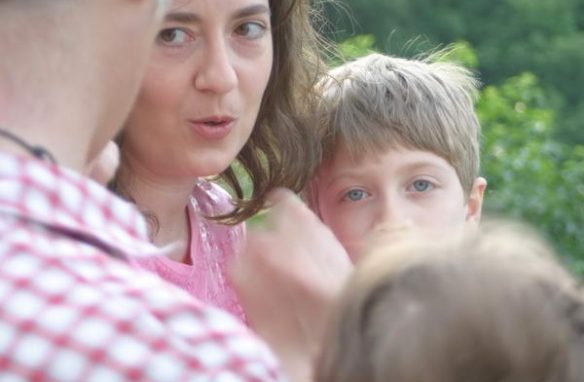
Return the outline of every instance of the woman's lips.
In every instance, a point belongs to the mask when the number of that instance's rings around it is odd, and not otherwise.
[[[231,131],[235,123],[235,119],[230,117],[210,117],[208,118],[193,120],[189,120],[189,124],[198,135],[205,139],[214,140],[219,140],[225,138]]]

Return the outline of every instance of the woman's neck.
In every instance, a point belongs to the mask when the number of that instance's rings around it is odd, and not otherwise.
[[[163,245],[179,241],[188,245],[190,236],[187,208],[191,195],[197,179],[182,179],[170,181],[166,178],[160,177],[145,169],[137,167],[130,168],[127,164],[122,164],[118,177],[118,182],[122,192],[131,198],[137,205],[140,210],[154,218],[154,225],[151,235],[153,243],[157,245]]]

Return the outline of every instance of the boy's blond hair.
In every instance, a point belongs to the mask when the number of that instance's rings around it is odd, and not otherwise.
[[[576,280],[558,264],[551,249],[532,233],[504,225],[491,225],[479,234],[457,243],[416,243],[412,241],[396,246],[382,248],[365,260],[348,285],[335,316],[316,370],[317,382],[391,381],[444,382],[534,382],[584,382],[584,300]]]
[[[423,60],[412,60],[377,54],[371,54],[335,68],[319,84],[322,95],[320,129],[324,161],[333,159],[341,141],[355,158],[371,152],[379,153],[396,146],[432,152],[448,161],[455,169],[467,197],[479,172],[479,144],[480,126],[474,108],[478,82],[469,70],[456,64],[437,60],[445,55],[446,51]]]

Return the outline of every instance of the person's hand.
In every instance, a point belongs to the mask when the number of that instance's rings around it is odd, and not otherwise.
[[[244,254],[237,259],[232,274],[233,282],[252,328],[269,343],[279,357],[292,380],[309,380],[312,369],[312,361],[320,346],[329,312],[353,268],[344,249],[331,232],[293,193],[287,190],[275,190],[269,200],[273,206],[269,212],[264,228],[250,229]]]
[[[107,184],[112,179],[119,164],[119,150],[117,146],[114,142],[110,141],[104,148],[101,153],[86,166],[86,172],[89,177],[103,185]]]

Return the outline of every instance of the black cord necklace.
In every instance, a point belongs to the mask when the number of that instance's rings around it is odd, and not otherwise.
[[[46,149],[40,146],[34,146],[30,144],[24,140],[13,133],[4,129],[0,129],[0,136],[17,144],[26,150],[31,154],[38,159],[48,161],[54,164],[57,163],[54,156]]]

